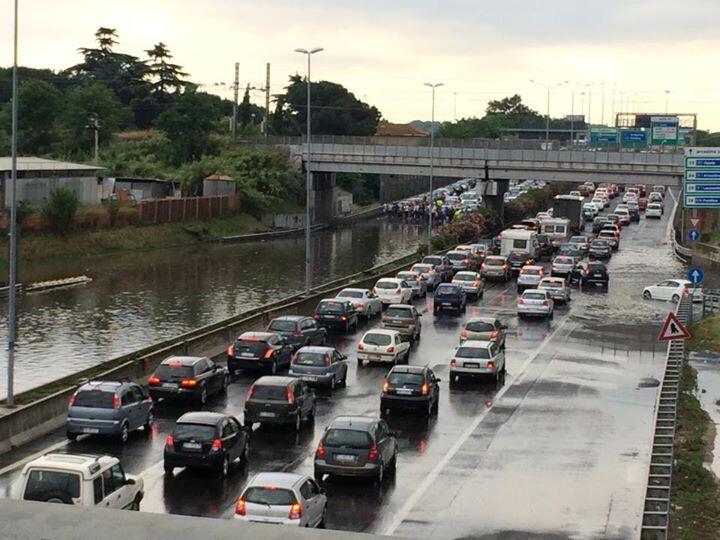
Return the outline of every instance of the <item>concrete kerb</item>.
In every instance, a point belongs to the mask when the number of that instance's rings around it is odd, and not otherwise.
[[[286,314],[310,314],[320,299],[327,297],[348,286],[369,288],[378,278],[395,274],[417,259],[417,254],[412,254],[323,285],[311,290],[311,296],[295,295],[278,302],[265,305],[250,311],[119,357],[93,368],[48,384],[47,387],[57,386],[59,381],[67,381],[67,386],[35,401],[11,410],[6,410],[0,418],[0,454],[62,426],[66,417],[68,400],[79,384],[89,379],[128,379],[144,382],[145,377],[154,371],[161,361],[171,355],[203,355],[214,356],[222,353],[230,342],[243,331],[263,329],[273,317]],[[37,392],[41,387],[29,392]]]

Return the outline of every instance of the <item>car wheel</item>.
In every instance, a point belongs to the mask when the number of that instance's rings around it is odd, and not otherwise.
[[[344,327],[344,332],[347,333],[348,333],[350,328],[350,324],[349,321],[346,321]]]
[[[274,359],[271,365],[271,374],[274,375],[277,373],[277,361],[275,360]]]
[[[301,414],[299,410],[298,411],[296,415],[296,418],[294,427],[296,432],[300,432],[301,428],[301,421],[302,423]]]
[[[362,368],[363,366],[363,360],[362,360],[358,358],[357,361],[358,368]]]
[[[432,414],[437,415],[439,410],[439,392],[438,390],[438,394],[434,403],[433,406]]]
[[[381,486],[383,482],[384,478],[384,469],[385,467],[383,462],[381,461],[380,463],[378,475],[377,475],[375,480],[379,487],[380,486]]]
[[[200,394],[199,401],[201,405],[205,405],[207,401],[207,388],[203,387]]]
[[[432,416],[433,412],[433,403],[431,398],[429,401],[428,399],[427,409],[426,407],[425,415],[428,419],[429,418]]]
[[[170,465],[164,463],[163,468],[166,475],[170,475],[173,473],[174,469],[174,467]]]
[[[307,420],[310,422],[314,421],[316,414],[316,402],[313,402],[313,404],[309,413],[308,414]]]
[[[410,351],[408,350],[404,356],[403,362],[407,365],[408,363],[409,365],[409,359]]]
[[[122,444],[126,443],[129,437],[129,427],[127,423],[128,422],[126,422],[122,424],[121,429],[119,435],[119,439]]]
[[[317,527],[321,529],[325,529],[326,527],[326,520],[327,508],[326,506],[323,510],[320,522],[319,522]]]
[[[77,433],[66,432],[66,436],[68,440],[73,441],[74,441],[77,439],[78,435]]]
[[[152,409],[148,412],[148,415],[145,423],[143,427],[144,427],[144,431],[148,434],[151,432],[153,424],[154,424],[154,413]]]
[[[229,378],[230,377],[226,376],[223,378],[223,382],[220,391],[221,394],[226,394],[228,389],[229,383]]]
[[[240,458],[241,462],[245,463],[246,465],[249,461],[249,445],[247,439],[246,440],[245,445],[243,451],[243,452]]]
[[[647,300],[653,299],[652,298],[652,294],[650,293],[651,292],[646,290],[646,291],[643,292],[643,298]]]
[[[226,454],[223,458],[223,460],[219,470],[219,474],[221,478],[225,478],[228,476],[230,467],[230,462],[229,458]]]
[[[342,381],[341,379],[340,385],[341,387],[346,388],[347,386],[347,368],[346,368],[343,374]]]
[[[139,511],[140,509],[140,501],[138,497],[136,497],[136,498],[131,505],[130,508],[131,511]]]
[[[549,319],[554,319],[554,311],[555,310],[551,311],[549,315]]]
[[[330,392],[334,391],[336,386],[336,383],[335,376],[333,375],[330,380],[329,387]]]

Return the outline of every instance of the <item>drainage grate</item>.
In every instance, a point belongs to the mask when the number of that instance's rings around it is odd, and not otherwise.
[[[640,537],[641,540],[667,540],[668,535],[671,483],[677,402],[680,380],[680,371],[685,354],[684,341],[672,341],[668,343],[665,370],[656,405],[655,425],[651,461],[649,470]],[[690,295],[684,295],[678,303],[675,313],[683,324],[687,324],[692,306]]]

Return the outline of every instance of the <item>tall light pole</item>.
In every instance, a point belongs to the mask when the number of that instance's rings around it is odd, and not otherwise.
[[[601,120],[600,124],[603,126],[605,125],[604,118],[605,103],[604,98],[604,92],[605,88],[604,87],[604,83],[601,83]]]
[[[457,120],[457,92],[454,92],[454,98],[453,117],[453,122],[455,123]]]
[[[571,150],[574,143],[574,108],[575,90],[575,86],[573,83],[571,90],[571,107],[570,130],[570,140]]]
[[[16,295],[17,273],[17,199],[16,195],[17,185],[17,144],[18,122],[18,0],[14,0],[14,39],[12,80],[11,145],[11,181],[10,222],[10,258],[8,308],[8,332],[7,343],[8,353],[7,376],[7,392],[6,403],[7,407],[14,407],[14,356],[16,333]]]
[[[565,81],[558,83],[550,85],[544,84],[540,82],[530,79],[530,82],[546,88],[547,90],[547,101],[546,124],[545,151],[549,150],[549,140],[550,118],[550,91],[553,86],[559,87],[570,82],[571,81]]]
[[[433,190],[434,158],[434,136],[435,126],[434,122],[435,114],[435,92],[436,88],[443,86],[443,83],[423,83],[432,89],[431,127],[430,132],[431,136],[430,157],[429,193],[428,198],[429,203],[428,208],[428,253],[431,253],[432,223],[432,212],[434,208],[434,203],[432,194]]]
[[[665,94],[666,94],[665,105],[665,113],[668,114],[669,110],[669,100],[670,90],[664,90]]]
[[[306,145],[307,149],[306,160],[306,215],[305,238],[305,292],[308,296],[311,288],[312,276],[311,245],[311,222],[312,175],[310,170],[311,160],[311,56],[323,50],[323,48],[317,47],[309,50],[301,48],[295,49],[295,52],[307,55],[307,109],[306,113],[307,127]]]

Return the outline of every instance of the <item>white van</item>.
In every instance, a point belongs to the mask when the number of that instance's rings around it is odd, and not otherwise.
[[[501,249],[500,256],[507,256],[514,251],[521,251],[526,252],[532,257],[536,257],[538,245],[537,235],[537,231],[520,229],[506,229],[501,234]]]
[[[554,247],[558,247],[565,242],[569,235],[569,229],[570,221],[566,218],[546,218],[541,221],[540,228],[540,233],[548,236],[552,242]]]

